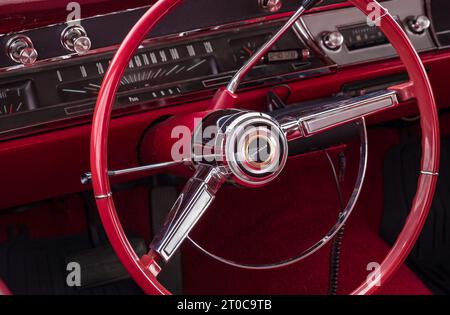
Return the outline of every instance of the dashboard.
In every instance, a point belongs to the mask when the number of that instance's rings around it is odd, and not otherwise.
[[[144,41],[131,60],[120,83],[113,115],[118,116],[183,104],[211,97],[217,88],[227,83],[240,66],[267,40],[298,6],[298,1],[283,0],[278,12],[271,12],[263,0],[230,0],[226,1],[190,0],[184,2],[161,23]],[[1,34],[0,50],[0,141],[89,122],[102,81],[110,61],[122,40],[148,7],[139,7],[110,13]],[[241,87],[242,90],[329,75],[347,67],[396,57],[396,52],[377,28],[366,23],[366,17],[345,1],[323,1],[320,6],[301,18],[285,36],[247,77]],[[395,17],[405,30],[419,52],[438,51],[450,47],[450,23],[447,17],[450,7],[447,0],[387,0],[382,3]]]

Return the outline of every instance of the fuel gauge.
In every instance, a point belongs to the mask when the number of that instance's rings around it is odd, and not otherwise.
[[[36,104],[34,96],[31,85],[31,81],[27,81],[25,82],[8,85],[0,86],[0,117],[7,116],[27,111],[34,109]]]

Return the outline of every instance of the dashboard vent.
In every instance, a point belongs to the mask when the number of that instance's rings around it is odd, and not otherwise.
[[[433,25],[437,42],[441,47],[450,46],[450,20],[449,16],[450,10],[450,0],[428,0],[428,6],[429,12],[433,22]]]

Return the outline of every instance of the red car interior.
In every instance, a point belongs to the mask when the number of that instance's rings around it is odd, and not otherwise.
[[[448,222],[450,174],[447,169],[450,95],[446,80],[450,66],[450,6],[445,0],[328,1],[253,0],[188,0],[130,1],[96,0],[68,1],[0,1],[0,135],[1,187],[0,210],[0,294],[211,294],[215,295],[254,294],[322,295],[349,294],[426,295],[450,293]],[[255,161],[250,141],[239,130],[251,122],[257,125],[274,160],[259,160],[261,144],[257,144]],[[173,158],[181,125],[192,144],[181,160]],[[225,159],[209,162],[207,155],[196,156],[196,149],[210,149],[209,141],[214,139],[213,156]],[[219,128],[215,138],[195,138],[205,125]],[[244,162],[238,161],[239,146],[244,141]]]

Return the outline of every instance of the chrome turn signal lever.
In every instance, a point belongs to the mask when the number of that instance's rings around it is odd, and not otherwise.
[[[184,164],[188,164],[191,160],[182,160],[178,161],[173,161],[167,162],[148,165],[126,169],[109,171],[108,174],[109,177],[113,177],[123,175],[127,175],[144,172],[147,172],[166,169],[177,165]],[[92,173],[86,171],[81,177],[81,184],[90,184],[92,181]]]

